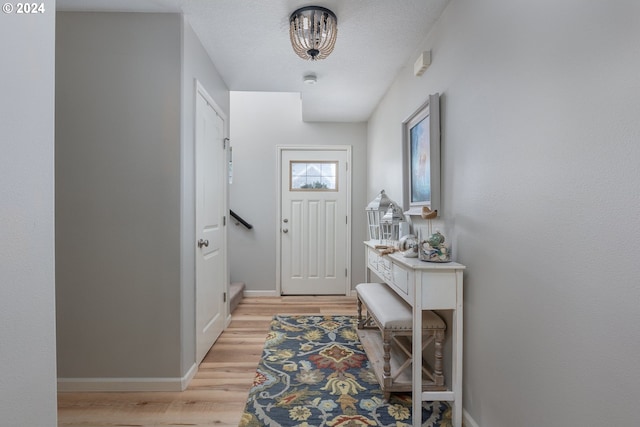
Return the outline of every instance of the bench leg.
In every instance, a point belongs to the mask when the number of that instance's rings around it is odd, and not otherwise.
[[[393,380],[391,376],[390,360],[390,356],[391,346],[390,342],[392,334],[388,332],[382,331],[383,347],[383,361],[384,359],[383,368],[383,390],[387,389],[392,386]]]
[[[362,305],[363,305],[360,299],[358,297],[357,299],[357,303],[358,321],[358,329],[363,329],[365,321],[362,315]]]
[[[435,384],[438,386],[444,386],[443,361],[443,344],[445,337],[445,332],[442,330],[437,330],[435,333],[435,339],[434,346],[435,354],[434,377]]]

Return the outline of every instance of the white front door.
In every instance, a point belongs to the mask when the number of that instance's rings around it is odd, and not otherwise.
[[[224,139],[225,135],[225,122],[213,107],[214,103],[202,88],[198,86],[196,100],[196,120],[195,143],[196,173],[195,178],[196,196],[196,319],[196,363],[200,363],[215,341],[223,331],[225,319],[226,265],[225,234],[224,219],[226,202],[226,173]]]
[[[350,147],[338,148],[295,148],[279,147],[280,191],[280,216],[279,220],[280,250],[280,287],[282,295],[346,295],[350,286],[350,274],[348,270],[350,263],[350,221],[349,217],[350,177],[348,166],[350,155]]]

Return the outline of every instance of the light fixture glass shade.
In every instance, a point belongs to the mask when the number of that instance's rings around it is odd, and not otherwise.
[[[297,55],[304,59],[311,60],[316,60],[325,59],[333,50],[336,42],[337,34],[337,20],[336,16],[333,12],[326,8],[314,6],[308,6],[299,9],[293,12],[290,17],[290,37],[293,48]]]

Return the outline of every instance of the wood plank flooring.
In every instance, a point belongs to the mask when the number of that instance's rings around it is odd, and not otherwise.
[[[79,393],[58,393],[58,426],[79,427],[126,426],[145,427],[176,426],[237,426],[241,416],[262,350],[270,322],[274,314],[344,314],[353,315],[357,313],[355,297],[296,296],[292,297],[245,297],[233,313],[230,325],[219,338],[204,359],[189,386],[184,392]]]

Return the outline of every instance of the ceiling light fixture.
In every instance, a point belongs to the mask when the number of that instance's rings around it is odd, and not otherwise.
[[[336,42],[337,34],[337,19],[335,14],[330,10],[322,7],[314,6],[308,6],[295,10],[290,17],[290,37],[293,48],[297,55],[304,59],[315,61],[316,60],[325,59],[333,50]]]

